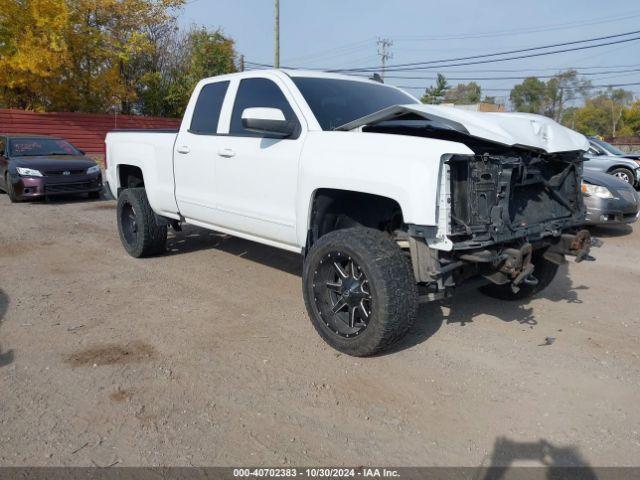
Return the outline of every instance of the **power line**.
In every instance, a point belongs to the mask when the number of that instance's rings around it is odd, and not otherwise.
[[[595,25],[608,23],[635,18],[640,16],[640,12],[636,10],[625,14],[618,14],[613,16],[601,18],[597,20],[590,20],[555,24],[542,27],[519,28],[490,32],[483,32],[474,34],[456,35],[430,36],[403,36],[393,37],[397,41],[438,41],[467,39],[486,38],[506,36],[541,32]]]
[[[452,73],[454,74],[465,73],[519,73],[524,71],[529,72],[540,72],[551,71],[556,72],[564,70],[584,70],[640,67],[640,64],[624,64],[624,65],[576,66],[565,66],[560,68],[556,67],[538,68],[497,69],[492,69],[442,70],[438,66],[430,68],[444,74]],[[246,59],[246,63],[268,68],[272,68],[272,66],[265,62],[253,62]],[[416,79],[431,79],[431,77],[416,77]],[[413,77],[402,77],[410,80]],[[389,78],[401,78],[399,77],[394,77],[386,76]],[[593,74],[602,73],[604,72],[593,72]],[[530,76],[540,76],[538,75],[527,75]],[[284,67],[288,69],[292,67]]]
[[[525,55],[504,58],[483,60],[458,63],[439,65],[441,68],[451,67],[471,65],[491,63],[521,59],[537,57],[567,52],[587,49],[622,43],[633,41],[640,40],[640,37],[635,37],[633,38],[620,40],[593,45],[563,49],[550,52],[543,52]],[[392,71],[407,71],[428,70],[432,70],[434,67],[414,67],[412,68],[398,69]],[[330,70],[328,71],[343,72],[366,72],[371,73],[374,71],[364,70]]]
[[[640,30],[629,32],[592,38],[588,39],[544,45],[543,46],[526,48],[480,55],[435,60],[392,65],[387,67],[388,71],[397,70],[410,70],[419,68],[401,68],[404,67],[413,67],[459,61],[500,56],[546,49],[564,46],[610,39],[631,35],[639,34]],[[553,52],[540,53],[531,56],[538,56],[545,54],[562,53],[560,52],[592,48],[630,41],[630,39],[617,40],[619,41],[589,46],[584,46],[573,49],[558,50]],[[379,67],[376,66],[372,67],[365,67],[340,70],[343,71],[374,71]],[[513,57],[517,59],[522,57]]]
[[[294,62],[297,60],[303,60],[308,61],[312,59],[316,60],[319,58],[331,57],[347,55],[371,48],[371,43],[376,37],[371,37],[364,40],[341,45],[327,49],[317,51],[304,55],[289,57],[285,60],[288,62]]]
[[[544,78],[553,78],[557,75],[528,75],[524,76],[510,76],[488,77],[452,77],[446,76],[447,80],[458,81],[471,81],[500,80],[522,80],[529,77]],[[613,71],[593,72],[577,72],[581,76],[601,75],[639,72],[640,68],[636,68],[634,69]],[[438,77],[413,76],[387,75],[386,78],[391,79],[414,80],[436,80]]]
[[[630,86],[639,86],[640,82],[632,82],[628,83],[608,84],[596,85],[592,85],[583,87],[587,89],[610,88],[620,88]],[[509,88],[482,88],[481,91],[507,91],[512,90]],[[424,90],[424,87],[408,86],[402,86],[398,85],[397,88],[419,90]]]

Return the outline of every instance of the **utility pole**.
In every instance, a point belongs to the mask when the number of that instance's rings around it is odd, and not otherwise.
[[[378,54],[381,58],[381,77],[384,82],[386,64],[389,59],[393,58],[393,54],[388,50],[393,44],[392,40],[387,39],[379,38],[377,42],[378,48]]]
[[[245,71],[245,59],[244,54],[241,54],[240,57],[240,70],[241,72]]]
[[[279,16],[280,11],[279,0],[275,0],[275,51],[274,68],[280,68],[280,14]]]

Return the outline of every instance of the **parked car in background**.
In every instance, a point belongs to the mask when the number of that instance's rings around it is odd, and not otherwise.
[[[102,175],[100,167],[91,159],[64,139],[46,136],[5,134],[0,134],[0,188],[6,192],[12,202],[63,194],[88,194],[90,198],[99,198],[102,188]]]
[[[586,223],[593,225],[600,224],[623,224],[634,223],[638,219],[640,204],[640,196],[628,183],[613,176],[600,172],[585,170],[583,174],[582,189],[585,205],[587,209]]]
[[[594,137],[589,137],[590,147],[590,153],[598,155],[606,155],[629,158],[636,161],[640,161],[640,152],[624,152],[616,147],[604,141]]]
[[[591,146],[589,150],[584,157],[585,161],[584,166],[585,171],[597,171],[615,176],[633,186],[637,186],[640,181],[640,164],[633,160],[626,158],[617,156],[595,153]]]

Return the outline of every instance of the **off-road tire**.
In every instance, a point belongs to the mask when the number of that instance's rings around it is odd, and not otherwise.
[[[514,293],[510,284],[505,284],[501,285],[491,284],[485,285],[479,288],[479,291],[485,295],[496,299],[513,301],[526,299],[540,292],[551,284],[557,273],[559,267],[558,264],[551,262],[543,257],[543,251],[537,251],[533,253],[532,262],[535,267],[533,275],[538,281],[538,285],[521,284],[518,292]]]
[[[635,185],[635,178],[634,173],[630,170],[626,168],[620,167],[621,168],[616,168],[609,172],[611,175],[615,176],[621,180],[626,182],[633,186]],[[626,175],[626,179],[617,176],[617,174],[624,174],[625,177]]]
[[[162,254],[166,251],[167,229],[166,225],[159,225],[155,215],[148,201],[144,188],[132,188],[123,190],[117,201],[117,219],[120,238],[125,249],[132,257],[139,258]],[[126,230],[127,226],[123,220],[123,212],[128,212],[130,207],[133,211],[135,216],[135,230],[131,236]]]
[[[321,237],[310,249],[305,259],[302,279],[305,304],[312,323],[319,334],[330,346],[339,351],[354,356],[369,356],[384,350],[403,337],[416,320],[418,303],[416,283],[409,260],[389,235],[374,229],[358,227],[332,231]],[[322,260],[336,252],[354,259],[366,277],[371,299],[371,309],[368,324],[360,334],[348,339],[338,335],[324,321],[315,296],[314,276]]]
[[[12,203],[17,203],[21,201],[16,194],[15,191],[8,174],[5,178],[6,190],[6,192],[9,198]]]

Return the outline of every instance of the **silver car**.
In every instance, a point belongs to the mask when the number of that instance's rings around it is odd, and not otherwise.
[[[584,165],[585,170],[597,171],[613,175],[618,178],[625,181],[631,185],[636,186],[640,184],[640,164],[633,160],[622,157],[600,154],[594,151],[590,148],[588,152],[583,156],[585,160]]]

